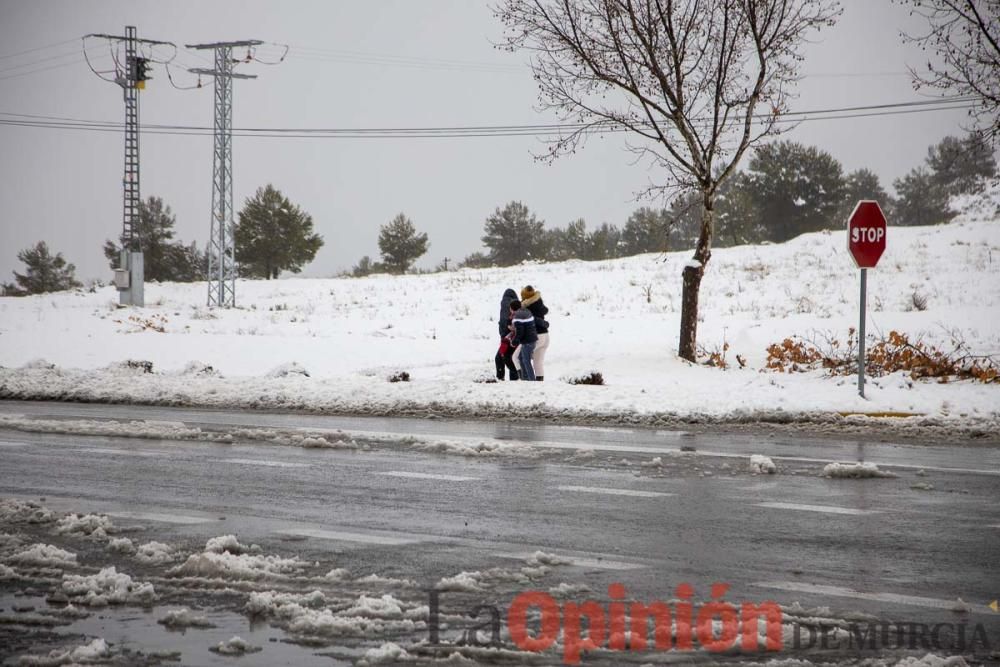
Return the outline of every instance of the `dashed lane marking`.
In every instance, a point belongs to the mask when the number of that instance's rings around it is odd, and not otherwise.
[[[757,503],[756,506],[766,508],[783,509],[845,515],[866,515],[878,513],[877,511],[871,510],[864,510],[834,506],[773,502],[765,502],[763,503]]]
[[[69,451],[83,452],[102,455],[110,455],[140,457],[169,457],[170,453],[153,451],[143,451],[109,448],[77,448]]]
[[[218,458],[209,460],[213,462],[224,463],[230,463],[244,465],[269,467],[290,468],[307,468],[312,466],[309,464],[267,460],[248,459],[236,458]]]
[[[108,515],[115,517],[140,520],[144,520],[183,525],[192,525],[217,521],[217,519],[200,517],[149,512],[120,511],[122,512],[107,512]]]
[[[480,481],[480,477],[463,476],[405,471],[388,471],[384,472],[375,472],[376,475],[388,476],[401,478],[434,480],[463,482],[464,481]]]
[[[330,540],[394,546],[412,544],[420,542],[419,538],[396,535],[390,535],[331,530],[303,528],[296,528],[277,531],[278,534],[307,537]]]
[[[558,491],[598,494],[642,497],[651,498],[672,496],[676,494],[659,492],[625,489],[579,486],[557,486]]]

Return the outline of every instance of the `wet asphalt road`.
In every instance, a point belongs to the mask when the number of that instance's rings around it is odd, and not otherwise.
[[[913,445],[824,437],[680,432],[408,419],[352,418],[116,406],[2,402],[0,414],[52,419],[155,419],[224,430],[228,427],[329,428],[412,434],[424,439],[482,438],[533,444],[537,456],[501,458],[430,454],[387,445],[366,450],[317,450],[267,444],[228,444],[0,431],[0,496],[44,500],[53,510],[110,513],[119,525],[143,524],[145,538],[192,547],[215,535],[233,533],[271,553],[294,554],[355,572],[408,579],[428,588],[444,576],[516,564],[537,550],[573,560],[549,574],[545,586],[563,583],[590,588],[581,598],[603,599],[610,583],[623,583],[632,599],[647,601],[671,599],[678,584],[691,583],[697,599],[707,600],[713,582],[730,584],[729,600],[830,607],[832,614],[866,613],[882,619],[928,623],[982,623],[1000,650],[1000,616],[987,606],[1000,592],[1000,449],[960,443]],[[869,460],[898,476],[886,479],[842,480],[819,477],[825,462]],[[746,466],[751,453],[775,456],[778,475],[750,475]],[[519,590],[514,586],[492,591],[493,602],[504,606]],[[958,597],[970,605],[967,614],[952,611]]]

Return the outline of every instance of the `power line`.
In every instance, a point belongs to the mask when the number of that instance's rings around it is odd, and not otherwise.
[[[611,126],[607,123],[588,124],[569,123],[561,124],[500,125],[417,127],[346,128],[302,128],[254,127],[232,128],[233,136],[273,138],[434,138],[536,136],[551,136],[569,132],[628,132],[626,128]],[[790,112],[777,119],[780,124],[888,116],[972,108],[974,99],[966,97],[952,98]],[[121,132],[122,123],[54,116],[0,112],[0,116],[6,116],[14,118],[0,118],[0,125],[88,131]],[[213,128],[206,126],[171,124],[148,124],[143,126],[142,133],[184,136],[198,136],[212,133]],[[758,123],[770,117],[759,116]]]
[[[524,67],[520,65],[451,59],[429,58],[347,50],[290,45],[291,55],[300,58],[323,61],[424,68],[437,69],[465,69],[500,72],[525,72]]]
[[[0,77],[0,81],[26,76],[42,72],[79,64],[82,61],[78,58],[73,61],[41,68]]]
[[[75,48],[73,51],[54,55],[43,58],[35,59],[21,64],[8,66],[0,69],[0,73],[31,67],[35,66],[42,63],[65,58],[70,56],[78,61],[80,54]]]
[[[60,46],[76,42],[77,38],[73,38],[67,40],[33,48],[18,52],[0,56],[0,60],[17,57],[22,55]]]

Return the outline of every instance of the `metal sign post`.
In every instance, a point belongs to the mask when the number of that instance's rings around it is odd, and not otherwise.
[[[858,350],[858,395],[864,398],[866,319],[867,270],[876,266],[886,247],[886,219],[877,202],[870,200],[863,200],[858,202],[848,221],[847,231],[848,249],[856,265],[860,270],[860,302]]]
[[[859,328],[858,353],[858,392],[860,397],[864,398],[865,350],[866,298],[867,284],[867,269],[863,267],[860,271],[860,305]]]

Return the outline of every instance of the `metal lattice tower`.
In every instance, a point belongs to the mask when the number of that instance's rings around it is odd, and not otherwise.
[[[138,231],[140,194],[139,149],[139,91],[136,85],[136,27],[127,25],[125,39],[126,63],[123,90],[125,110],[124,176],[123,223],[122,242],[124,251],[140,251],[140,242]]]
[[[215,53],[215,68],[211,70],[197,68],[188,70],[194,74],[214,76],[215,106],[212,208],[208,249],[208,295],[207,306],[232,307],[236,305],[235,281],[236,273],[233,208],[232,147],[232,79],[255,79],[255,75],[238,74],[233,71],[232,48],[237,47],[250,47],[264,44],[259,39],[232,42],[192,45],[186,47],[196,49],[212,49]]]
[[[125,35],[91,34],[84,37],[85,43],[88,38],[98,38],[124,44],[126,57],[123,67],[115,55],[114,79],[108,78],[90,67],[101,78],[122,87],[125,109],[124,162],[123,185],[123,208],[122,249],[119,267],[115,272],[115,282],[119,290],[121,305],[144,306],[144,264],[139,231],[140,181],[139,118],[139,91],[144,88],[148,75],[146,69],[152,59],[140,56],[137,47],[141,44],[151,46],[164,45],[173,47],[176,55],[176,46],[171,42],[137,38],[136,26],[126,26]],[[159,60],[154,62],[170,62]]]

